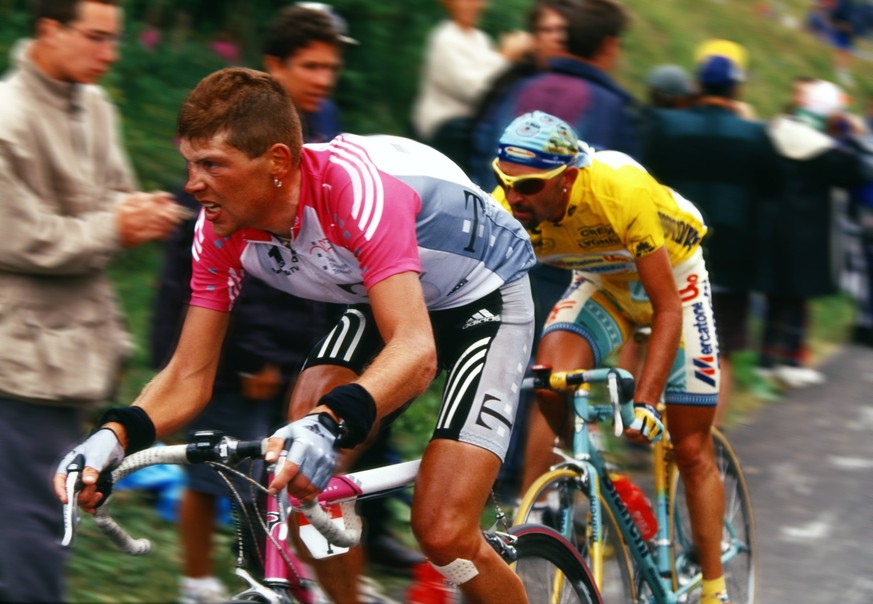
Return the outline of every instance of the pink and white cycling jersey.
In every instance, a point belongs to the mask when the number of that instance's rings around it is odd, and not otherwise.
[[[452,161],[433,149],[409,139],[383,135],[366,137],[342,134],[329,143],[303,146],[301,162],[301,190],[297,216],[288,240],[262,230],[244,229],[228,237],[217,237],[201,212],[193,246],[192,305],[223,311],[231,310],[245,272],[259,278],[276,288],[304,298],[339,303],[367,302],[367,289],[386,278],[405,271],[418,271],[429,310],[451,309],[474,301],[508,283],[522,277],[536,260],[525,229],[463,173]]]

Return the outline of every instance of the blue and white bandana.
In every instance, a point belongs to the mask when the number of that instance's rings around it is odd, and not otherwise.
[[[498,148],[498,156],[499,160],[540,169],[552,169],[564,165],[571,165],[582,167],[589,165],[591,161],[590,156],[592,152],[589,147],[579,140],[571,127],[561,119],[540,111],[534,111],[522,115],[511,122],[500,137]]]

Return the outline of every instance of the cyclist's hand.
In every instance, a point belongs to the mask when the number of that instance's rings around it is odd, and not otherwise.
[[[104,494],[97,489],[97,484],[100,473],[105,470],[110,470],[118,466],[124,456],[124,452],[114,432],[105,428],[97,431],[84,442],[77,446],[64,457],[58,467],[54,479],[54,486],[56,495],[62,503],[68,504],[65,481],[66,483],[67,467],[77,455],[81,454],[84,458],[85,467],[81,476],[83,487],[78,498],[79,505],[87,512],[93,513],[104,498]]]
[[[304,502],[313,498],[326,487],[332,475],[336,462],[336,451],[335,447],[339,432],[336,422],[326,413],[308,415],[276,431],[269,440],[265,461],[277,463],[274,479],[269,486],[270,492],[274,493],[287,486],[290,494]],[[282,456],[287,450],[287,457],[282,464]]]
[[[634,419],[627,429],[627,435],[629,439],[636,442],[649,443],[657,442],[661,437],[664,429],[660,415],[656,409],[652,406],[644,403],[634,403]]]

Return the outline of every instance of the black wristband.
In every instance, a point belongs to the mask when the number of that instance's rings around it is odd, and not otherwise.
[[[101,426],[110,422],[116,422],[124,426],[128,443],[124,453],[128,455],[147,448],[154,443],[156,436],[156,428],[148,415],[141,407],[135,406],[112,408],[103,414],[97,425]]]
[[[320,398],[319,404],[328,407],[342,422],[344,433],[338,442],[339,446],[346,448],[354,447],[366,439],[376,420],[376,409],[375,402],[371,394],[364,388],[358,384],[346,384],[335,388]]]

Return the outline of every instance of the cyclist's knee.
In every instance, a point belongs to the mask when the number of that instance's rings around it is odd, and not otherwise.
[[[708,438],[695,434],[684,438],[680,441],[673,443],[674,458],[683,476],[686,480],[690,477],[703,475],[710,471],[714,466]]]
[[[420,515],[412,518],[412,529],[422,551],[426,557],[438,565],[446,565],[457,559],[466,559],[471,560],[475,558],[481,536],[477,519],[472,523],[465,518],[449,517],[438,513]]]

